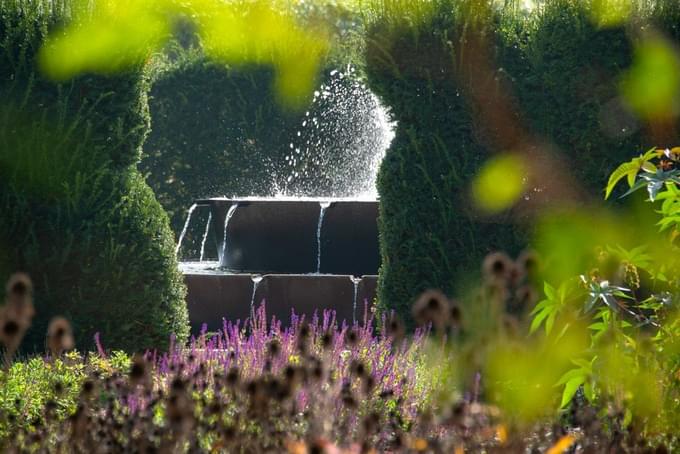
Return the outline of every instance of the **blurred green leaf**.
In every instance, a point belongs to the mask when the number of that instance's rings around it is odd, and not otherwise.
[[[621,84],[621,90],[624,98],[637,114],[646,119],[663,119],[677,116],[679,108],[678,103],[680,92],[680,59],[676,51],[669,42],[659,37],[651,37],[643,41],[636,49],[633,66],[623,78]]]
[[[526,189],[528,173],[528,169],[522,157],[516,154],[506,153],[493,158],[485,164],[474,180],[472,188],[474,201],[479,208],[488,213],[497,213],[512,206],[521,196]]]
[[[290,105],[298,105],[311,93],[320,61],[327,48],[328,38],[319,30],[303,30],[283,7],[264,1],[242,2],[223,2],[219,0],[158,0],[153,2],[145,0],[96,0],[92,2],[82,0],[74,3],[72,21],[63,29],[52,34],[40,54],[41,67],[48,76],[61,81],[86,72],[106,74],[144,63],[155,52],[160,50],[170,37],[177,21],[188,18],[194,22],[206,54],[232,64],[245,64],[250,63],[272,65],[277,69],[276,89],[282,100]]]

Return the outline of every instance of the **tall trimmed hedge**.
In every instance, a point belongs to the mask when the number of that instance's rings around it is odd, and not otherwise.
[[[374,24],[369,34],[366,61],[369,84],[390,108],[399,128],[380,170],[378,185],[381,198],[381,244],[383,264],[379,286],[379,304],[402,313],[409,321],[411,303],[424,289],[436,287],[450,294],[457,294],[478,270],[484,254],[499,249],[516,254],[526,243],[527,227],[518,225],[506,214],[483,218],[473,209],[470,197],[470,182],[492,151],[498,131],[480,121],[480,98],[492,113],[499,95],[509,96],[517,106],[514,117],[533,137],[555,145],[579,183],[594,196],[600,193],[612,168],[635,152],[653,145],[642,122],[629,111],[619,97],[619,79],[633,61],[633,40],[646,18],[636,16],[631,24],[599,29],[594,23],[586,2],[574,0],[551,0],[526,17],[513,11],[494,10],[489,21],[474,21],[464,8],[474,2],[438,0],[436,11],[423,25],[392,17]],[[464,55],[459,49],[476,52],[468,43],[480,35],[486,41],[496,73],[490,74],[470,68],[467,76],[485,80],[487,95],[473,100],[461,74],[465,59],[475,59],[478,55]],[[669,17],[678,17],[680,5],[661,1],[650,13],[677,39],[677,27]]]
[[[167,217],[136,167],[149,122],[146,94],[149,87],[142,69],[108,77],[88,75],[60,84],[45,79],[37,69],[36,54],[48,31],[68,19],[57,2],[17,1],[0,3],[0,200],[0,281],[4,281],[12,271],[22,270],[30,274],[35,282],[36,318],[23,346],[26,350],[43,349],[47,322],[52,316],[61,315],[71,320],[80,348],[91,348],[93,335],[99,331],[106,347],[133,350],[164,347],[174,332],[181,341],[188,336],[188,318],[184,299],[185,290],[174,255],[174,241]]]
[[[179,60],[169,64],[154,79],[150,94],[152,130],[144,146],[144,157],[141,167],[149,176],[150,183],[171,217],[175,231],[181,229],[187,209],[195,198],[226,195],[272,195],[277,182],[275,171],[281,167],[291,139],[291,132],[301,124],[304,113],[287,112],[276,100],[272,89],[273,69],[264,67],[234,68],[209,60],[197,50],[181,51]]]

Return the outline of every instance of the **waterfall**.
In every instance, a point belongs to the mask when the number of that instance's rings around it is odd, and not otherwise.
[[[202,240],[200,253],[200,257],[199,261],[203,263],[205,250],[206,241],[208,236],[211,223],[212,219],[212,210],[209,214],[204,234]]]
[[[320,274],[321,270],[321,251],[322,247],[321,242],[321,236],[323,221],[326,209],[331,205],[331,202],[325,201],[327,202],[320,202],[320,211],[317,229],[317,274]]]
[[[178,243],[175,250],[175,255],[178,257],[179,252],[183,241],[187,233],[191,218],[195,209],[197,208],[197,204],[195,203],[189,208],[186,220],[179,238]]]
[[[263,276],[255,274],[256,275],[251,275],[251,279],[253,283],[253,289],[251,299],[250,307],[251,317],[254,317],[255,312],[255,298],[257,289],[259,284],[262,280]]]
[[[231,218],[234,214],[239,204],[235,202],[230,207],[225,217],[224,227],[222,248],[221,255],[219,258],[220,264],[224,266],[226,263],[227,241],[227,232],[228,224]]]
[[[350,280],[352,281],[354,286],[353,303],[353,323],[356,323],[356,313],[357,307],[358,291],[358,287],[361,280],[361,278],[360,277],[350,276]]]

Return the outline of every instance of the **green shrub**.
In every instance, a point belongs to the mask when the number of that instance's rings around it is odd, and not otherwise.
[[[272,86],[274,75],[273,68],[255,67],[233,69],[222,64],[209,61],[200,51],[190,49],[179,53],[179,60],[169,64],[155,77],[150,96],[152,129],[144,148],[145,156],[140,168],[149,175],[149,181],[171,218],[175,231],[181,229],[188,206],[198,197],[229,195],[272,195],[277,184],[276,170],[284,167],[283,161],[294,130],[301,124],[304,113],[289,112],[276,101]]]
[[[379,300],[383,308],[395,308],[409,320],[412,300],[426,288],[435,287],[451,294],[462,291],[462,280],[475,275],[482,255],[499,248],[514,254],[525,245],[526,227],[515,224],[517,217],[507,213],[485,218],[475,211],[469,198],[470,181],[491,152],[508,151],[519,140],[501,129],[507,125],[485,123],[483,111],[495,113],[503,107],[499,97],[506,97],[514,109],[506,120],[519,125],[536,143],[550,143],[582,188],[564,188],[581,193],[581,189],[598,191],[606,180],[608,171],[633,149],[642,149],[650,141],[648,129],[626,106],[619,94],[621,77],[633,62],[633,43],[651,13],[675,40],[677,33],[669,18],[680,14],[680,8],[672,2],[660,2],[652,8],[640,8],[630,23],[601,29],[593,21],[587,2],[568,0],[550,0],[528,15],[517,14],[514,9],[494,10],[482,20],[465,8],[472,3],[441,0],[423,23],[394,15],[374,23],[368,34],[366,62],[370,86],[390,108],[399,129],[383,163],[378,183],[381,200],[381,242],[383,266],[379,286]],[[493,73],[468,63],[485,60],[473,46],[477,39],[486,44]]]
[[[58,314],[71,319],[79,346],[91,345],[93,333],[100,331],[106,346],[133,350],[166,345],[173,332],[183,341],[189,333],[183,283],[174,256],[174,243],[167,216],[135,167],[148,126],[145,76],[140,69],[113,76],[86,75],[66,83],[57,84],[43,78],[36,67],[35,55],[48,30],[67,19],[60,6],[47,8],[45,4],[19,1],[0,4],[0,97],[3,101],[0,116],[0,278],[3,282],[11,271],[21,270],[31,274],[36,286],[36,320],[24,344],[25,350],[42,349],[48,319]]]

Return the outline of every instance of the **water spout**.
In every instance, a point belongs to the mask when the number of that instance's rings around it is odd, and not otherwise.
[[[201,246],[200,257],[199,262],[203,262],[204,259],[205,247],[212,219],[212,210],[209,214],[204,234],[202,240]]]
[[[251,299],[250,308],[251,316],[254,317],[255,305],[255,298],[257,289],[260,282],[262,281],[263,277],[262,275],[255,274],[250,276],[253,283],[253,289]]]
[[[222,265],[225,265],[226,261],[227,245],[227,230],[230,219],[232,218],[238,206],[238,203],[233,203],[230,207],[225,217],[224,227],[222,248],[221,253],[219,260]]]
[[[354,286],[353,303],[353,323],[356,323],[356,312],[357,308],[358,290],[359,283],[361,282],[361,278],[360,277],[350,276],[350,280],[352,281]]]
[[[335,70],[331,71],[325,81],[314,93],[312,103],[292,141],[288,145],[290,149],[284,159],[286,168],[276,176],[278,192],[285,195],[311,195],[319,197],[355,197],[360,196],[377,197],[376,178],[381,162],[395,135],[395,126],[387,109],[358,77],[354,66],[348,65],[343,71]]]
[[[186,220],[179,238],[178,243],[176,247],[175,252],[177,258],[183,241],[187,233],[191,218],[195,209],[199,206],[195,203],[189,208]]]
[[[320,202],[320,211],[318,224],[317,229],[317,274],[320,274],[321,268],[321,251],[322,247],[321,242],[321,236],[323,221],[326,209],[331,205],[331,201]]]

